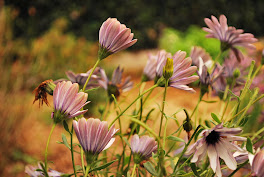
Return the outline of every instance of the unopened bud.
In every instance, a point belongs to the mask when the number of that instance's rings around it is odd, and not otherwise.
[[[167,80],[171,78],[173,74],[173,59],[169,58],[167,58],[166,64],[163,69],[163,77]]]
[[[234,78],[238,78],[240,75],[240,71],[237,67],[233,72],[233,76]]]
[[[190,132],[192,129],[192,124],[188,114],[186,110],[184,108],[185,115],[186,113],[186,118],[184,123],[183,126],[183,127],[186,132]]]

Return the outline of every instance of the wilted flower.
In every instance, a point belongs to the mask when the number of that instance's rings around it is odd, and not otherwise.
[[[156,72],[156,77],[155,82],[161,85],[158,86],[164,86],[164,83],[163,85],[159,83],[158,83],[160,78],[162,78],[163,72],[163,68],[164,68],[166,64],[167,58],[172,58],[173,60],[173,74],[171,78],[170,76],[169,82],[169,86],[175,88],[180,89],[191,92],[196,92],[191,88],[186,85],[195,81],[200,77],[196,76],[191,76],[192,74],[196,72],[197,68],[196,66],[191,66],[192,61],[191,57],[185,58],[186,54],[186,52],[180,51],[176,52],[172,57],[171,54],[163,50],[158,53],[158,58]]]
[[[206,50],[201,47],[197,46],[193,46],[191,50],[190,56],[192,60],[192,65],[199,67],[200,65],[200,59],[198,58],[202,58],[203,63],[205,63],[205,65],[209,68],[211,67],[213,63],[210,54],[205,51]]]
[[[218,176],[222,176],[219,158],[223,159],[225,163],[230,169],[235,170],[237,167],[237,163],[235,159],[232,154],[233,149],[234,150],[239,151],[244,151],[240,147],[235,144],[234,141],[245,141],[246,139],[247,138],[237,136],[233,136],[243,131],[239,128],[229,128],[223,127],[222,123],[209,130],[203,130],[200,135],[203,137],[197,141],[197,142],[190,146],[186,152],[187,155],[194,153],[193,157],[191,160],[192,163],[194,163],[202,160],[206,153],[207,152],[210,161],[210,165],[212,169],[216,174]]]
[[[90,118],[87,120],[84,118],[82,118],[78,120],[78,122],[74,120],[73,122],[73,126],[78,139],[86,155],[87,163],[91,163],[94,157],[98,155],[99,153],[108,148],[112,145],[115,140],[113,137],[118,130],[114,128],[114,125],[111,126],[109,130],[108,129],[108,125],[106,121],[101,121],[98,119]]]
[[[55,89],[55,85],[52,80],[45,80],[47,81],[43,81],[38,87],[34,89],[33,93],[35,93],[35,98],[33,102],[34,105],[35,101],[39,100],[39,106],[44,104],[42,103],[44,102],[48,107],[49,105],[47,98],[47,93],[51,95],[53,95],[53,90]]]
[[[74,72],[70,71],[66,71],[66,75],[71,82],[73,83],[77,83],[81,86],[85,86],[84,85],[92,69],[91,69],[85,73],[81,73],[75,74]],[[98,81],[100,78],[100,69],[101,68],[97,67],[91,76],[91,77],[86,87],[86,89],[89,89],[94,88],[99,86]],[[53,82],[56,84],[63,81],[67,81],[67,79],[60,79]]]
[[[99,70],[101,71],[101,76],[102,76],[101,80],[98,81],[101,86],[106,90],[110,99],[110,101],[113,101],[112,93],[117,99],[123,91],[124,92],[125,92],[130,90],[133,86],[133,82],[129,80],[131,79],[130,77],[126,77],[124,80],[122,79],[123,69],[120,69],[119,65],[114,71],[112,75],[112,78],[110,82],[108,78],[106,75],[104,70],[103,69]]]
[[[220,40],[221,42],[221,50],[224,51],[228,49],[232,49],[231,50],[235,55],[238,61],[240,61],[243,57],[242,53],[236,48],[234,47],[239,46],[240,46],[252,49],[255,49],[255,46],[251,43],[257,42],[257,40],[253,35],[249,33],[242,33],[245,32],[241,29],[237,29],[231,26],[229,28],[227,24],[227,19],[225,15],[220,15],[219,22],[215,16],[211,16],[211,19],[205,18],[205,22],[209,28],[203,28],[203,30],[209,33],[206,37],[211,38],[216,38]]]
[[[146,135],[145,135],[140,138],[138,138],[140,137],[136,134],[132,136],[131,141],[131,150],[133,154],[134,160],[134,162],[138,164],[142,161],[144,160],[148,160],[152,155],[152,153],[156,153],[157,151],[157,143],[154,138],[150,137]]]
[[[134,34],[132,32],[131,34],[131,29],[126,27],[125,25],[120,23],[116,18],[108,18],[102,25],[99,32],[99,44],[100,42],[99,48],[100,46],[98,53],[99,59],[101,60],[114,53],[118,52],[127,48],[131,46],[137,42],[137,39],[133,39]]]
[[[259,150],[261,151],[258,151],[254,157],[252,162],[251,164],[251,168],[253,173],[252,176],[263,177],[264,177],[264,167],[263,169],[264,165],[264,150]]]
[[[157,55],[153,55],[149,53],[148,56],[148,60],[143,72],[142,80],[143,82],[148,81],[154,80],[156,75],[155,70],[157,66],[157,61],[158,57]]]
[[[54,107],[54,111],[52,114],[52,118],[54,119],[55,123],[57,123],[63,120],[63,119],[72,118],[77,116],[83,114],[89,110],[84,110],[80,111],[81,108],[88,104],[87,100],[88,94],[83,92],[78,93],[79,89],[79,85],[76,83],[72,84],[71,81],[66,81],[68,82],[63,81],[63,82],[58,83],[54,91],[53,97]]]
[[[40,164],[39,162],[37,166],[27,165],[25,168],[25,173],[26,173],[31,177],[41,177],[44,176],[42,177],[46,176],[42,173],[44,172],[38,171],[36,170],[38,169],[43,170],[42,166]],[[47,172],[50,177],[59,177],[63,175],[64,174],[51,169],[48,169],[48,172]]]

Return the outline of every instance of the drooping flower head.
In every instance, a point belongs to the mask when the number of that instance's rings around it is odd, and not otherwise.
[[[227,24],[227,19],[225,15],[220,15],[219,22],[215,16],[211,16],[211,19],[207,18],[203,19],[209,28],[203,28],[203,30],[209,33],[206,37],[211,38],[216,38],[220,40],[221,42],[221,50],[224,51],[230,49],[235,55],[238,61],[240,61],[243,57],[242,52],[235,47],[240,46],[247,48],[254,49],[255,49],[255,45],[251,44],[257,42],[257,39],[252,34],[248,33],[242,33],[245,32],[241,29],[236,29],[235,27],[229,26]]]
[[[92,69],[91,69],[85,73],[79,73],[77,74],[71,71],[66,71],[66,75],[68,78],[68,80],[66,79],[60,79],[53,82],[56,84],[63,81],[68,81],[69,79],[72,83],[76,83],[80,85],[78,86],[84,86],[85,83]],[[101,68],[97,67],[91,76],[91,77],[86,87],[86,90],[89,89],[97,87],[99,87],[98,81],[100,78],[100,69]]]
[[[36,170],[38,169],[43,170],[42,166],[41,166],[39,162],[37,166],[27,165],[25,168],[25,173],[29,175],[31,177],[42,177],[42,176],[44,177],[45,176],[43,172],[39,171]],[[48,172],[47,172],[50,177],[59,177],[63,175],[64,174],[57,171],[50,169],[48,169]]]
[[[126,27],[125,25],[120,23],[116,18],[108,18],[102,25],[99,32],[99,48],[100,46],[98,53],[99,59],[101,60],[114,53],[118,52],[127,48],[131,46],[137,42],[137,39],[133,39],[134,34],[132,32],[131,34],[131,29]]]
[[[157,66],[157,61],[158,57],[157,55],[153,55],[149,53],[148,56],[148,60],[144,69],[142,79],[143,82],[150,81],[155,79],[156,73],[155,71]]]
[[[199,67],[200,65],[200,59],[201,57],[203,62],[208,68],[213,65],[212,59],[209,53],[208,53],[201,47],[197,46],[193,46],[191,50],[190,56],[192,60],[192,65]]]
[[[165,67],[167,60],[167,58],[172,58],[173,60],[173,73],[171,77],[169,79],[169,86],[175,88],[180,89],[191,92],[196,92],[191,88],[186,85],[189,84],[195,81],[200,77],[191,75],[195,73],[197,69],[197,67],[195,66],[191,66],[193,60],[189,57],[185,58],[186,54],[186,52],[180,51],[176,52],[173,56],[169,53],[163,50],[161,50],[158,54],[157,66],[156,71],[156,75],[155,82],[157,83],[159,80],[163,75],[163,68]]]
[[[53,95],[54,111],[52,114],[52,118],[54,119],[55,123],[57,123],[63,120],[68,118],[72,118],[80,115],[83,114],[89,110],[84,110],[80,111],[80,109],[90,102],[87,102],[88,94],[83,92],[79,92],[79,85],[76,83],[72,84],[71,81],[66,81],[68,82],[63,81],[63,82],[58,83],[55,88]]]
[[[264,148],[263,150],[259,150],[253,158],[253,160],[251,164],[252,174],[253,172],[252,176],[263,177],[264,177],[264,167],[263,169],[264,165]]]
[[[201,95],[202,96],[209,91],[209,86],[213,87],[214,82],[216,82],[222,74],[224,70],[224,69],[221,65],[217,63],[214,68],[210,75],[208,68],[211,67],[207,65],[208,61],[205,64],[201,57],[200,56],[199,61],[199,69],[197,73],[199,77],[200,81]]]
[[[112,103],[113,99],[112,94],[116,97],[114,98],[118,98],[122,92],[124,92],[129,91],[133,86],[133,82],[129,79],[131,79],[130,77],[126,77],[125,79],[122,78],[123,72],[123,68],[122,70],[119,66],[113,71],[111,82],[106,75],[105,71],[102,69],[100,70],[102,78],[98,81],[101,86],[107,91],[110,100]]]
[[[215,172],[218,177],[222,176],[219,158],[223,159],[225,163],[230,169],[235,170],[237,167],[237,163],[235,159],[232,154],[232,151],[244,151],[238,145],[233,142],[236,141],[244,141],[247,139],[243,137],[235,136],[235,135],[242,132],[243,131],[239,128],[229,128],[223,127],[223,126],[222,122],[221,124],[217,125],[213,128],[209,130],[203,130],[200,135],[202,138],[192,145],[188,147],[187,152],[186,150],[186,155],[194,154],[192,159],[191,160],[192,163],[194,163],[202,160],[205,156],[207,152],[207,154],[209,158],[211,168]]]
[[[115,140],[113,137],[118,130],[114,128],[114,125],[111,126],[109,130],[108,129],[108,125],[106,121],[101,121],[98,119],[90,118],[87,120],[84,118],[82,118],[77,121],[75,119],[73,122],[73,126],[78,139],[86,155],[86,159],[88,163],[92,163],[91,162],[95,156],[96,157],[99,153],[108,148],[112,145]]]
[[[134,162],[138,164],[142,161],[144,160],[148,160],[152,155],[152,153],[156,153],[157,151],[157,143],[154,138],[150,137],[146,135],[145,135],[140,138],[138,138],[140,137],[136,134],[132,136],[131,141],[131,150],[133,154],[134,160]]]

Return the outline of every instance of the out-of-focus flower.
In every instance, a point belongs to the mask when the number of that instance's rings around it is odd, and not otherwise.
[[[223,70],[224,68],[220,65],[217,63],[214,68],[211,74],[209,74],[208,70],[208,66],[204,63],[201,57],[199,59],[199,69],[197,73],[200,79],[201,95],[202,96],[209,91],[209,86],[213,87],[213,83],[220,77],[224,70]]]
[[[222,123],[209,130],[203,130],[200,135],[203,137],[197,141],[197,142],[190,146],[189,147],[186,152],[187,155],[194,153],[193,157],[191,160],[192,163],[194,163],[202,160],[206,153],[207,152],[210,161],[210,165],[212,169],[216,174],[218,176],[222,176],[219,158],[223,159],[225,163],[230,169],[235,170],[237,167],[237,163],[235,159],[232,154],[232,150],[239,151],[244,151],[239,146],[234,143],[234,141],[245,141],[246,139],[247,138],[237,136],[233,136],[243,131],[239,128],[229,128],[223,127]]]
[[[108,125],[106,121],[101,121],[98,119],[90,118],[87,120],[84,118],[82,118],[78,120],[78,122],[74,120],[73,122],[73,126],[78,139],[86,155],[86,159],[88,163],[91,163],[94,157],[96,157],[99,153],[108,148],[112,145],[115,140],[113,137],[118,130],[114,128],[114,125],[111,126],[109,130],[108,129]]]
[[[131,29],[126,27],[125,25],[120,23],[116,18],[108,18],[102,25],[99,32],[99,47],[98,56],[100,60],[101,60],[114,53],[118,52],[127,48],[131,46],[137,42],[137,39],[133,39],[134,34],[132,32],[131,34]]]
[[[55,89],[55,85],[52,80],[45,80],[47,81],[43,81],[38,87],[34,89],[33,93],[35,93],[35,98],[33,102],[34,105],[35,101],[39,100],[39,106],[44,104],[42,103],[44,102],[48,107],[49,105],[47,98],[47,93],[51,95],[53,95],[53,90]]]
[[[248,33],[242,33],[245,32],[241,29],[236,29],[235,27],[229,26],[227,24],[227,19],[225,15],[220,15],[219,22],[215,16],[211,16],[211,19],[207,18],[203,19],[209,28],[203,28],[203,30],[209,33],[206,37],[211,38],[216,38],[220,40],[221,42],[221,50],[224,51],[230,49],[235,55],[238,61],[241,61],[243,57],[241,51],[234,47],[239,46],[241,46],[246,48],[255,49],[255,45],[251,44],[257,42],[257,39],[252,34]]]
[[[170,76],[169,82],[169,86],[172,87],[183,90],[191,92],[196,92],[191,88],[186,85],[195,81],[200,77],[196,76],[191,76],[192,74],[196,72],[197,68],[196,66],[191,66],[192,61],[191,57],[185,58],[186,54],[186,52],[180,51],[176,52],[172,57],[171,54],[163,50],[158,53],[158,58],[156,71],[156,75],[155,82],[159,84],[159,86],[165,86],[161,84],[163,83],[158,83],[161,78],[162,78],[163,72],[163,68],[164,68],[166,64],[167,58],[172,58],[173,60],[173,74],[171,78]]]
[[[254,157],[252,162],[251,164],[251,168],[253,173],[252,176],[263,177],[264,177],[264,167],[263,169],[264,165],[264,149],[259,151],[258,151]]]
[[[81,73],[75,74],[75,73],[71,71],[67,71],[66,74],[66,75],[71,82],[73,83],[77,83],[81,86],[85,86],[84,85],[92,69],[91,69],[85,73]],[[101,68],[97,67],[91,76],[91,77],[86,87],[86,90],[89,89],[97,87],[99,87],[98,81],[100,78],[100,69]],[[63,81],[67,81],[67,79],[60,79],[53,82],[56,84]]]
[[[39,162],[37,166],[27,165],[25,168],[25,173],[26,173],[31,177],[41,177],[44,176],[42,177],[46,176],[42,173],[44,172],[39,171],[35,171],[38,169],[43,170],[42,166],[40,164]],[[48,169],[48,172],[47,172],[50,177],[59,177],[63,175],[64,174],[57,171],[50,169]]]
[[[76,83],[72,84],[71,81],[66,81],[68,82],[63,81],[63,82],[58,83],[54,91],[53,98],[54,108],[54,112],[52,113],[52,117],[56,123],[68,118],[72,118],[77,116],[83,114],[89,110],[84,110],[80,111],[80,109],[90,102],[87,102],[88,94],[83,92],[78,93],[79,89],[79,85]]]
[[[202,58],[203,63],[208,67],[206,68],[210,68],[212,65],[213,64],[212,59],[209,53],[208,53],[201,47],[197,46],[193,46],[191,50],[190,56],[192,60],[192,65],[199,67],[200,65],[200,59],[198,58]]]
[[[157,143],[154,138],[150,137],[146,135],[145,135],[140,138],[138,138],[140,137],[136,134],[132,136],[131,141],[131,150],[133,154],[134,160],[134,162],[138,164],[142,161],[144,160],[148,160],[152,155],[152,153],[156,153],[157,151]]]
[[[157,66],[157,61],[158,57],[157,55],[153,55],[149,53],[148,56],[148,60],[143,72],[142,80],[143,82],[148,81],[154,80],[156,75],[155,71]]]
[[[129,91],[133,86],[133,82],[129,79],[131,79],[130,77],[126,77],[124,80],[122,79],[123,69],[120,69],[119,65],[113,72],[111,82],[106,75],[104,70],[102,69],[100,70],[102,79],[98,81],[100,85],[101,86],[106,90],[110,99],[110,101],[113,101],[112,93],[117,99],[119,97],[122,92],[124,92]]]

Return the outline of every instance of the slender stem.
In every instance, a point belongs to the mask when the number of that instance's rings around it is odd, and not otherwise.
[[[196,105],[196,106],[193,111],[190,117],[190,120],[198,108],[199,105],[201,101],[201,100],[200,96],[199,99]]]
[[[72,163],[75,177],[77,177],[75,165],[74,158],[73,142],[73,128],[74,130],[73,125],[72,123],[72,127],[70,135],[71,137],[71,151]]]
[[[45,152],[45,169],[47,172],[47,163],[48,149],[49,144],[51,136],[53,132],[56,125],[56,123],[53,123],[53,125],[50,132],[47,142]]]
[[[152,86],[152,87],[148,89],[140,95],[126,108],[110,123],[109,127],[111,127],[115,122],[115,121],[123,115],[136,101],[145,94],[150,91],[157,87],[159,85],[156,85]]]
[[[134,118],[130,118],[130,120],[140,125],[144,128],[156,138],[159,144],[161,144],[160,139],[160,137],[149,127],[144,123],[140,121],[139,120]]]
[[[134,177],[135,171],[137,166],[136,162],[133,167],[133,169],[131,177]]]
[[[232,172],[228,177],[232,177],[237,171],[249,162],[249,160],[246,161],[238,166],[237,169]]]
[[[201,125],[199,125],[194,132],[192,136],[184,148],[176,164],[174,168],[173,173],[175,173],[178,165],[179,165],[181,159],[186,151],[188,147],[195,135],[198,131],[200,129]]]
[[[86,87],[95,69],[101,60],[98,59],[92,69],[84,85],[82,90],[85,91],[86,89]]]
[[[80,148],[81,150],[81,161],[83,172],[84,175],[85,173],[84,159],[83,156],[84,156],[84,152],[82,148]]]
[[[90,166],[88,163],[86,167],[85,176],[84,177],[90,176],[88,174],[91,166]]]
[[[165,149],[166,133],[168,121],[168,118],[166,117],[164,130],[163,137],[163,149]]]
[[[159,133],[159,137],[160,137],[163,120],[164,114],[165,101],[167,92],[168,82],[170,80],[166,80],[165,84],[165,88],[163,96],[162,106],[161,117],[160,122]]]

